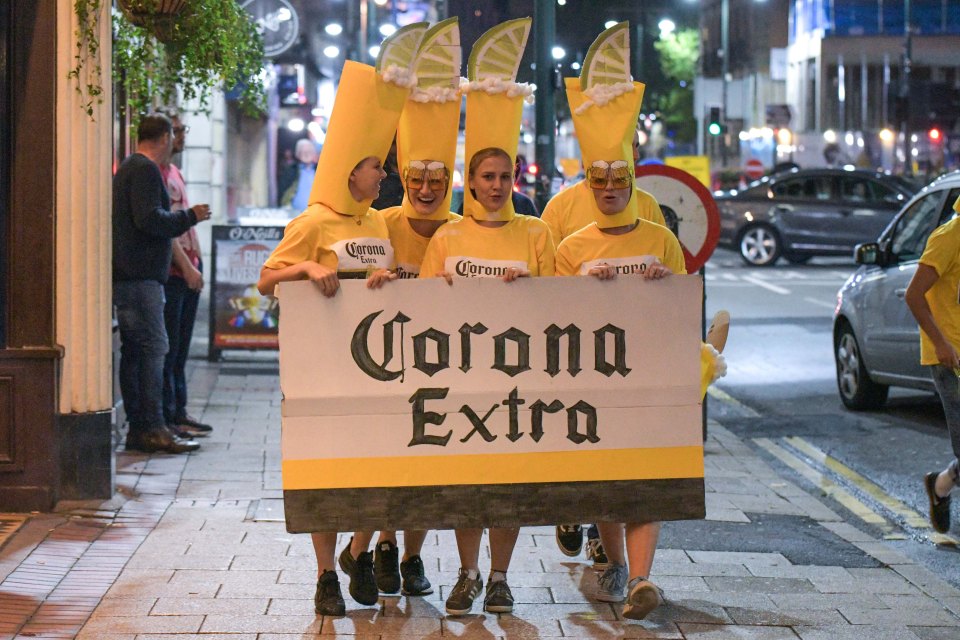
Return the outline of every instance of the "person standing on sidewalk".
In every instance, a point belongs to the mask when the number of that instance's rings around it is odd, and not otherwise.
[[[185,210],[170,211],[170,199],[159,167],[168,163],[173,147],[173,127],[169,118],[161,114],[148,114],[141,119],[137,133],[138,140],[136,152],[124,160],[113,179],[113,298],[121,336],[120,387],[129,423],[126,449],[148,452],[184,453],[200,448],[196,441],[180,439],[168,430],[163,413],[163,366],[168,347],[168,339],[164,324],[164,287],[170,269],[173,238],[181,235],[197,223],[210,218],[209,205],[201,204]]]
[[[163,380],[163,409],[166,422],[174,433],[182,437],[207,436],[212,430],[211,426],[200,422],[186,412],[188,396],[185,370],[202,288],[204,284],[201,251],[196,227],[191,227],[172,242],[172,260],[167,281],[164,288],[165,296],[164,317],[169,347],[164,363]],[[174,210],[187,209],[189,206],[185,190],[185,182],[179,168],[168,160],[160,169]],[[174,136],[172,154],[182,153],[185,146],[185,136],[189,129],[176,113],[170,113]]]
[[[372,67],[349,60],[344,66],[324,145],[320,155],[307,209],[287,224],[283,238],[263,265],[257,287],[261,295],[273,295],[277,283],[310,279],[327,298],[336,296],[341,278],[366,279],[368,287],[375,288],[396,277],[391,271],[394,265],[394,253],[383,217],[369,206],[379,193],[381,180],[387,175],[382,166],[410,88],[386,79]],[[341,617],[346,611],[336,571],[337,563],[350,579],[348,589],[352,598],[361,605],[376,605],[379,597],[373,566],[373,554],[368,550],[374,531],[357,531],[336,558],[337,531],[326,528],[311,534],[316,557],[318,578],[314,601],[316,614]]]
[[[951,527],[950,495],[954,487],[960,484],[960,358],[957,353],[960,348],[960,216],[941,226],[930,235],[916,271],[906,291],[905,299],[921,330],[921,364],[930,366],[933,380],[942,402],[954,457],[944,470],[927,473],[924,478],[924,487],[928,497],[931,522],[937,532],[946,533]],[[954,210],[960,214],[960,197],[954,204]]]

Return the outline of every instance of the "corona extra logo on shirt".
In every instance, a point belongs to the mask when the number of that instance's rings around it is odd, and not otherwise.
[[[338,270],[350,270],[387,269],[391,268],[393,261],[393,249],[389,240],[384,238],[362,237],[339,241],[331,245],[331,250],[337,254],[338,260]]]
[[[414,279],[418,278],[420,270],[419,264],[401,263],[397,263],[396,272],[398,279]]]
[[[445,259],[444,267],[446,271],[458,277],[472,278],[503,277],[509,269],[513,268],[525,271],[529,271],[529,266],[525,261],[484,259],[460,256],[451,256]]]
[[[587,275],[593,267],[602,266],[608,266],[613,268],[617,275],[643,274],[649,265],[656,261],[655,257],[651,255],[643,255],[624,258],[605,258],[589,261],[582,263],[580,270],[580,275]]]

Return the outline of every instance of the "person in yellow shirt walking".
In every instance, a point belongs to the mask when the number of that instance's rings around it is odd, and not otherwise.
[[[282,240],[263,265],[257,287],[262,295],[271,295],[279,282],[309,279],[314,282],[325,297],[334,297],[341,278],[366,278],[368,287],[375,288],[393,278],[394,254],[383,217],[369,206],[379,193],[381,180],[386,176],[381,160],[387,153],[409,90],[408,86],[388,81],[372,67],[349,61],[344,67],[325,142],[319,161],[307,209],[288,223]],[[316,614],[339,616],[345,615],[345,605],[340,589],[335,562],[337,531],[322,531],[311,534],[316,557],[318,581],[314,601]],[[374,531],[357,531],[339,556],[339,566],[350,576],[349,591],[352,598],[362,605],[375,605],[379,598],[373,567],[373,555],[368,549]]]
[[[930,516],[933,528],[940,533],[946,533],[951,527],[950,496],[953,488],[960,483],[960,358],[957,353],[960,349],[960,216],[941,226],[930,235],[916,271],[906,291],[905,300],[921,329],[921,364],[930,366],[933,380],[943,405],[954,458],[943,471],[927,473],[924,478],[924,487],[929,499]],[[960,197],[954,204],[954,211],[960,214]]]

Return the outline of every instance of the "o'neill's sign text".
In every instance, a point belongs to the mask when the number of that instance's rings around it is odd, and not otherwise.
[[[508,285],[498,280],[456,280],[451,287],[441,280],[392,282],[379,291],[366,290],[364,282],[343,281],[338,296],[326,300],[310,282],[282,283],[277,291],[283,311],[280,329],[281,385],[284,394],[282,448],[285,507],[289,531],[500,526],[565,522],[666,520],[704,516],[703,459],[699,380],[701,281],[697,276],[674,276],[654,283],[627,276],[608,283],[589,278],[524,279]]]

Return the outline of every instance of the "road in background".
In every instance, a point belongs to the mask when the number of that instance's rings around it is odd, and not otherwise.
[[[955,583],[960,583],[960,557],[948,538],[937,537],[929,528],[922,477],[925,472],[944,468],[951,455],[942,410],[936,395],[893,388],[886,408],[872,412],[851,412],[843,406],[837,394],[832,335],[832,316],[838,288],[856,267],[850,260],[815,259],[803,267],[782,262],[771,268],[748,268],[735,253],[718,249],[706,268],[707,318],[720,308],[731,312],[731,329],[725,353],[729,372],[710,393],[709,416],[761,450],[781,467],[804,478],[807,486],[818,489],[855,515],[850,521],[858,522]]]

